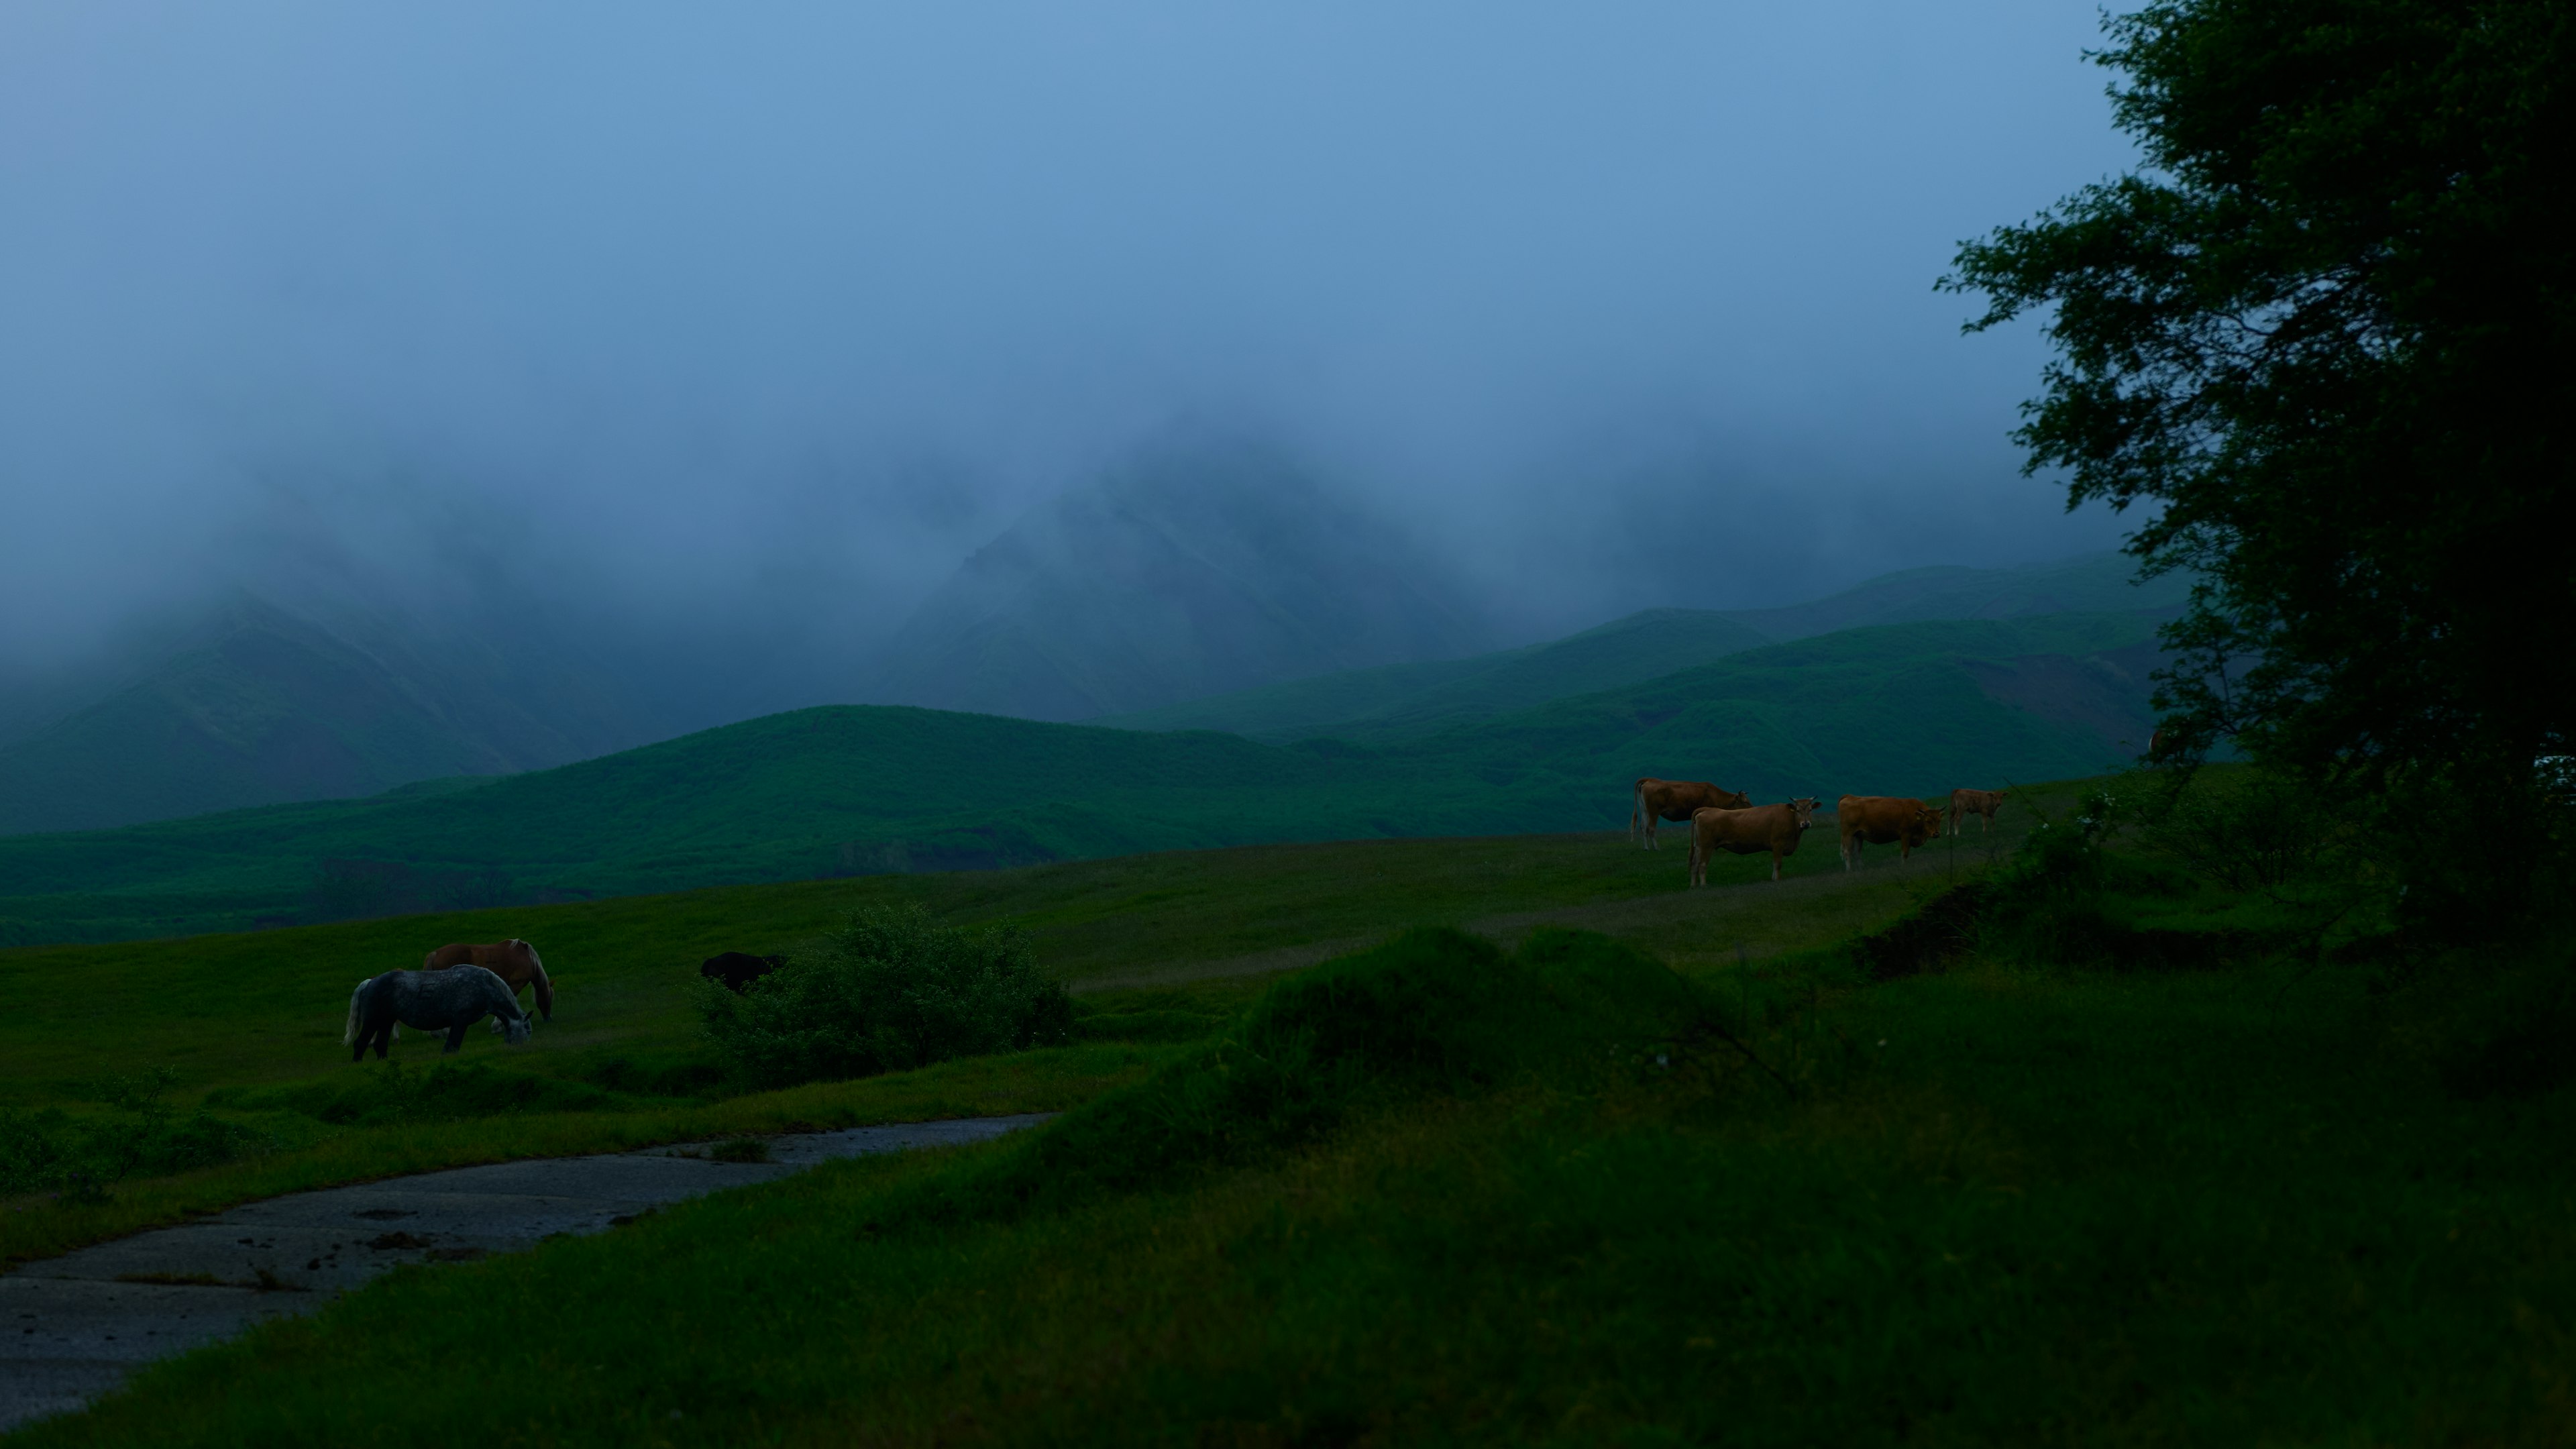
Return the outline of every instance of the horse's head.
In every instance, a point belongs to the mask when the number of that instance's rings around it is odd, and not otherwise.
[[[533,1031],[533,1018],[523,1014],[515,1018],[504,1020],[503,1025],[506,1042],[512,1046],[523,1044],[529,1040]]]

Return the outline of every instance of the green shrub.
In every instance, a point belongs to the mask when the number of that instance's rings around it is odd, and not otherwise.
[[[2127,814],[2110,794],[2097,790],[2084,797],[2074,818],[2042,821],[2013,858],[1973,899],[1977,947],[1990,958],[2037,966],[2137,970],[2201,969],[2216,966],[2261,944],[2256,936],[2235,927],[2182,930],[2140,925],[2138,917],[2153,914],[2159,904],[2199,888],[2172,864],[2109,848]]]
[[[1072,1004],[1062,985],[1038,970],[1020,933],[1008,930],[963,930],[939,926],[920,907],[862,909],[818,948],[802,953],[737,996],[712,981],[700,984],[700,1003],[708,1033],[739,1070],[764,1086],[849,1078],[918,1067],[951,1058],[1061,1044],[1071,1039]]]
[[[1511,955],[1480,938],[1446,928],[1417,928],[1376,948],[1319,965],[1278,983],[1224,1036],[1132,1087],[1078,1108],[974,1179],[944,1186],[912,1210],[933,1218],[1013,1212],[1035,1202],[1169,1183],[1206,1168],[1248,1162],[1313,1141],[1363,1111],[1425,1096],[1467,1094],[1544,1072],[1557,1082],[1582,1085],[1590,1074],[1626,1069],[1661,1043],[1671,1049],[1705,1023],[1726,1020],[1728,1004],[1636,950],[1596,934],[1542,928]]]
[[[265,1150],[270,1141],[263,1134],[200,1111],[182,1118],[163,1099],[176,1076],[165,1067],[147,1078],[114,1082],[107,1091],[112,1113],[78,1119],[56,1107],[35,1113],[0,1109],[0,1197],[52,1189],[93,1197],[108,1184],[138,1176],[162,1176],[212,1166]]]
[[[2334,816],[2316,789],[2265,770],[2244,768],[2199,771],[2172,799],[2143,833],[2155,851],[2230,889],[2248,893],[2278,893],[2318,873],[2325,863]]]

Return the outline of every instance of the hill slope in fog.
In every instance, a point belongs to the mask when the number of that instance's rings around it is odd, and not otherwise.
[[[1428,557],[1389,526],[1326,491],[1284,453],[1249,445],[1193,444],[1166,448],[1033,511],[966,561],[919,609],[892,644],[874,696],[891,702],[1046,720],[1083,719],[1332,671],[1468,655],[1492,642],[1476,614]]]
[[[1560,640],[1468,658],[1352,671],[1284,682],[1091,721],[1113,727],[1150,730],[1215,729],[1276,742],[1323,736],[1372,744],[1415,738],[1517,709],[1652,679],[1762,646],[1848,629],[1928,621],[2031,618],[2056,614],[2107,614],[2158,622],[2180,613],[2189,582],[2174,576],[2139,585],[2131,582],[2132,560],[2107,552],[2055,564],[2016,569],[1924,568],[1887,575],[1818,601],[1779,609],[1723,611],[1664,609],[1645,611]]]
[[[562,667],[532,671],[498,650],[433,649],[384,629],[351,637],[242,593],[220,603],[110,692],[0,745],[0,833],[101,828],[253,805],[367,795],[430,777],[499,774],[559,764],[634,742],[636,737],[598,683]]]
[[[1642,774],[1714,779],[1768,801],[1795,794],[1923,793],[2095,774],[2135,755],[2147,721],[2148,624],[2131,616],[2066,615],[2026,620],[1921,623],[1842,632],[1752,650],[1644,683],[1552,702],[1376,749],[1325,740],[1278,746],[1213,732],[1152,733],[893,707],[829,707],[775,715],[589,761],[435,793],[418,787],[382,799],[268,808],[98,833],[0,839],[0,940],[108,939],[244,926],[259,921],[861,873],[955,868],[1276,841],[1617,829],[1627,816],[1627,783]],[[374,909],[354,894],[373,883],[388,892]]]

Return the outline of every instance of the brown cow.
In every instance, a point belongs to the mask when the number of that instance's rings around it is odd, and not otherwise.
[[[1951,794],[1948,814],[1949,834],[1959,835],[1964,816],[1973,813],[1981,818],[1981,834],[1990,829],[1995,815],[2005,801],[2009,791],[1984,791],[1955,788]]]
[[[1739,856],[1767,849],[1772,853],[1772,881],[1779,881],[1782,860],[1796,851],[1802,833],[1812,827],[1812,814],[1818,802],[1812,798],[1802,798],[1780,804],[1740,809],[1704,808],[1694,812],[1688,883],[1694,887],[1705,885],[1706,866],[1713,851],[1721,848]]]
[[[1843,859],[1847,870],[1856,869],[1864,844],[1899,842],[1901,860],[1910,859],[1910,851],[1942,833],[1941,812],[1917,799],[1906,797],[1864,797],[1847,795],[1839,798],[1837,810]]]
[[[479,944],[453,943],[428,953],[421,969],[434,972],[463,964],[479,965],[497,974],[514,993],[533,985],[538,1013],[549,1022],[554,995],[552,985],[533,945],[515,938],[493,943]]]
[[[1679,822],[1689,821],[1696,810],[1704,808],[1731,809],[1749,808],[1752,802],[1746,794],[1729,791],[1708,782],[1670,781],[1647,777],[1636,781],[1630,829],[1634,839],[1643,820],[1644,848],[1655,849],[1658,819]]]

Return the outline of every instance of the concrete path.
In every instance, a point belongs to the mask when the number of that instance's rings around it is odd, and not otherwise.
[[[32,1418],[81,1408],[143,1364],[234,1333],[266,1318],[308,1312],[402,1263],[456,1261],[527,1249],[551,1235],[601,1232],[654,1207],[745,1184],[767,1181],[833,1158],[980,1141],[1046,1119],[1035,1115],[945,1121],[768,1138],[771,1162],[726,1164],[700,1156],[704,1145],[575,1158],[530,1160],[437,1172],[363,1185],[293,1194],[28,1264],[0,1278],[0,1433]]]

